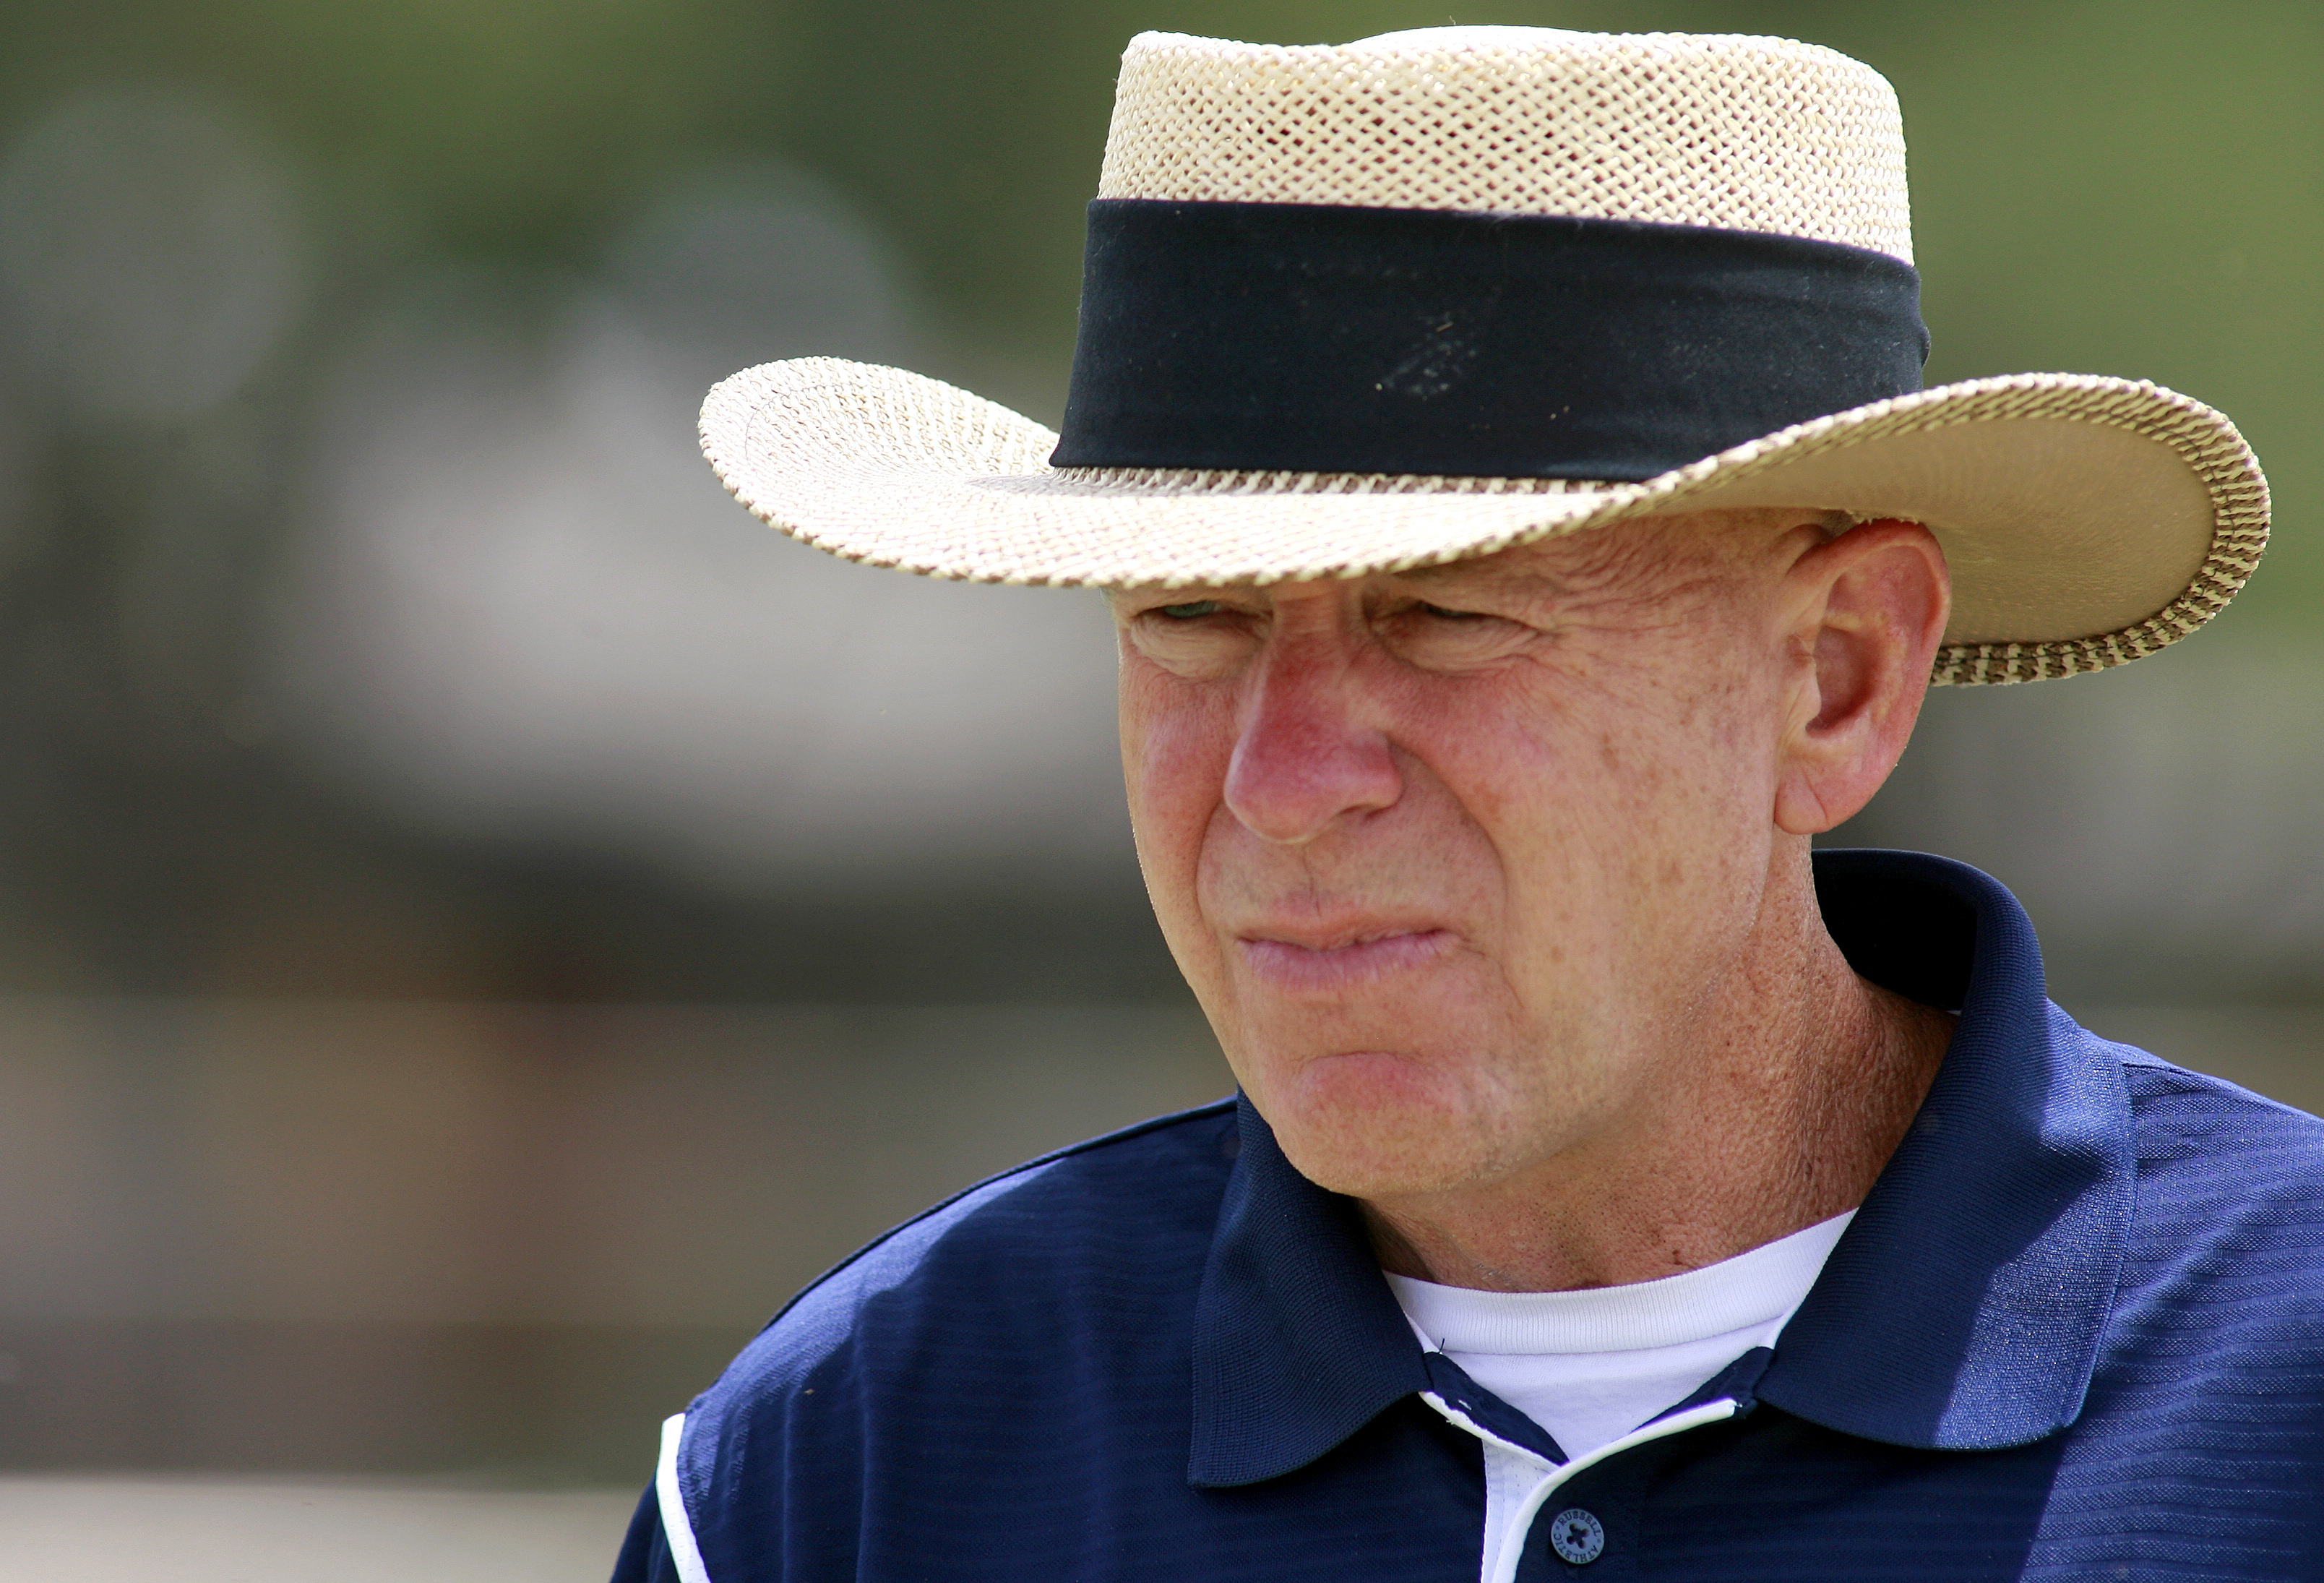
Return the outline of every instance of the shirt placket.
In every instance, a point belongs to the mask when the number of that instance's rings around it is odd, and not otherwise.
[[[1591,1568],[1606,1557],[1611,1537],[1607,1518],[1588,1505],[1558,1502],[1561,1492],[1579,1495],[1574,1486],[1583,1476],[1635,1449],[1736,1417],[1740,1408],[1736,1398],[1721,1397],[1669,1413],[1584,1455],[1561,1462],[1492,1430],[1472,1415],[1470,1403],[1432,1390],[1422,1393],[1424,1401],[1448,1421],[1481,1442],[1487,1508],[1480,1552],[1480,1583],[1516,1583],[1535,1526],[1547,1517],[1547,1549],[1558,1560],[1577,1570]],[[1609,1571],[1629,1571],[1626,1565]]]

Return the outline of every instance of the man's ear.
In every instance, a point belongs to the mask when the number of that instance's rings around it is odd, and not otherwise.
[[[1926,526],[1886,518],[1866,523],[1807,551],[1786,570],[1788,642],[1805,662],[1795,666],[1778,770],[1774,815],[1777,827],[1796,836],[1821,833],[1850,818],[1870,800],[1900,759],[1921,707],[1933,658],[1950,613],[1950,579],[1942,551]]]

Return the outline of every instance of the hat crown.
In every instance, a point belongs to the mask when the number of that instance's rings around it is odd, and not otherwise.
[[[1896,95],[1877,70],[1828,48],[1742,35],[1607,34],[1522,28],[1448,28],[1397,33],[1340,46],[1263,46],[1156,32],[1138,35],[1125,52],[1100,184],[1101,199],[1323,205],[1552,215],[1706,227],[1839,243],[1913,260],[1904,144]]]

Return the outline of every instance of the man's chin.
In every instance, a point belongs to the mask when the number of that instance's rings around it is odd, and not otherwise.
[[[1338,1148],[1317,1151],[1286,1147],[1286,1157],[1302,1176],[1326,1191],[1375,1204],[1389,1204],[1436,1198],[1487,1185],[1499,1175],[1487,1160],[1452,1157],[1439,1149],[1400,1152],[1390,1140],[1376,1150]]]
[[[1482,1102],[1441,1067],[1411,1057],[1385,1051],[1351,1051],[1303,1060],[1281,1085],[1263,1084],[1252,1097],[1290,1162],[1307,1179],[1333,1192],[1369,1199],[1441,1192],[1476,1185],[1493,1175],[1502,1155],[1508,1113]]]

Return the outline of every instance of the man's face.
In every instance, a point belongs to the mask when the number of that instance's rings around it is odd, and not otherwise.
[[[1644,520],[1414,573],[1265,587],[1116,593],[1125,769],[1140,860],[1166,935],[1242,1084],[1297,1168],[1323,1187],[1370,1199],[1486,1185],[1591,1143],[1679,1073],[1657,1070],[1655,1051],[1683,1046],[1752,926],[1773,855],[1778,747],[1806,653],[1784,594],[1787,569],[1825,539],[1817,513],[1733,512]]]

